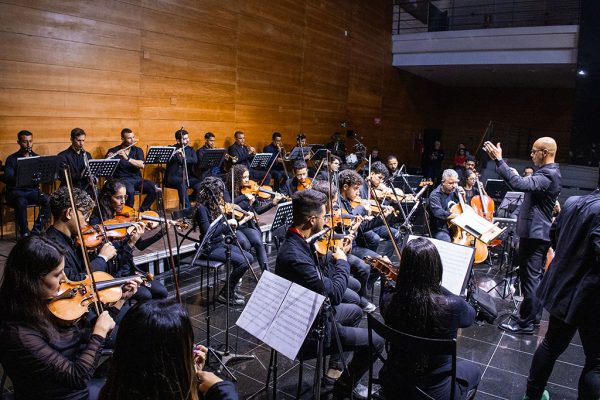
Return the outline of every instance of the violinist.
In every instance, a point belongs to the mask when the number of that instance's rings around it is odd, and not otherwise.
[[[126,186],[127,198],[126,205],[130,207],[134,207],[134,195],[136,190],[141,190],[145,197],[140,206],[140,211],[149,210],[156,198],[156,189],[155,184],[147,180],[143,180],[141,172],[144,168],[144,151],[139,147],[135,146],[136,141],[135,134],[130,128],[124,128],[121,132],[122,143],[108,150],[106,158],[112,158],[119,159],[119,163],[111,178],[120,180]]]
[[[50,215],[49,204],[49,198],[40,191],[38,184],[31,184],[26,186],[16,187],[17,171],[17,162],[18,158],[38,156],[32,149],[33,143],[33,135],[30,131],[22,130],[17,133],[17,142],[19,145],[19,151],[10,155],[6,160],[4,172],[6,187],[6,202],[15,209],[15,213],[17,225],[20,236],[28,236],[30,232],[27,219],[27,206],[36,204],[40,206],[40,212],[38,217],[34,223],[33,230],[41,232],[48,220]]]
[[[308,168],[306,162],[302,160],[295,160],[292,169],[293,170],[294,178],[290,180],[287,180],[283,186],[282,193],[290,197],[297,191],[306,189],[311,187],[312,179],[308,175]]]
[[[50,207],[53,218],[53,225],[46,230],[45,236],[63,248],[65,265],[64,272],[67,278],[72,281],[82,281],[87,274],[84,264],[82,250],[74,243],[78,233],[77,219],[83,230],[95,204],[87,193],[79,189],[73,189],[73,195],[75,202],[76,210],[72,210],[68,189],[65,185],[56,190],[50,197]],[[91,257],[91,267],[93,271],[108,272],[108,262],[116,256],[116,250],[111,243],[105,243],[100,249],[95,257]],[[75,213],[78,212],[78,219]]]
[[[302,133],[301,133],[297,135],[296,140],[296,146],[301,148],[305,148],[308,147],[306,134]],[[313,152],[309,151],[305,153],[303,157],[305,162],[307,162],[311,157],[311,153]]]
[[[73,187],[85,190],[88,194],[93,195],[93,189],[90,184],[90,178],[85,176],[85,172],[87,168],[88,161],[92,159],[92,155],[83,148],[86,138],[86,132],[80,128],[73,128],[70,133],[71,146],[58,154],[61,160],[62,166],[68,166],[73,184]],[[64,176],[61,175],[60,179],[61,183],[61,186],[65,186]]]
[[[202,182],[199,188],[198,202],[196,206],[196,215],[194,219],[195,224],[199,227],[200,233],[199,239],[203,240],[204,235],[208,232],[210,225],[214,220],[221,217],[221,208],[224,204],[224,194],[225,186],[222,180],[215,177],[207,177]],[[249,267],[246,259],[251,263],[253,259],[252,255],[235,245],[230,245],[231,255],[231,271],[229,279],[230,298],[230,305],[235,306],[243,306],[245,303],[244,298],[239,291],[239,282],[242,277]],[[209,239],[210,249],[204,249],[203,255],[209,259],[222,262],[226,261],[226,246],[223,239],[223,235],[227,235],[230,231],[225,225],[225,222],[231,225],[237,227],[237,221],[232,218],[221,224],[213,236]],[[218,295],[218,302],[226,303],[227,295],[225,291],[228,285],[224,285]]]
[[[275,160],[271,169],[270,174],[273,179],[273,188],[275,191],[279,191],[281,182],[288,179],[287,175],[284,169],[284,162],[285,150],[282,143],[282,136],[280,132],[274,132],[272,135],[272,143],[264,147],[263,150],[264,153],[270,153],[274,156],[270,159],[269,163],[273,163],[273,157]]]
[[[65,278],[65,257],[62,247],[42,236],[30,236],[19,241],[11,251],[7,260],[0,293],[0,362],[13,383],[15,399],[95,399],[104,380],[92,378],[109,333],[114,328],[124,302],[136,292],[139,280],[128,281],[122,288],[122,298],[98,316],[93,312],[74,322],[60,321],[48,310],[48,301],[57,296],[61,283]]]
[[[386,160],[386,164],[388,171],[389,175],[393,178],[394,178],[400,174],[401,172],[398,167],[398,160],[396,156],[394,155],[389,155]]]
[[[331,162],[326,161],[325,164],[326,169],[322,170],[315,176],[314,180],[319,180],[328,181],[330,174],[334,183],[337,187],[338,175],[342,162],[340,157],[331,154]]]
[[[164,179],[166,187],[177,189],[178,193],[180,206],[186,208],[190,207],[190,202],[187,191],[188,188],[193,188],[196,195],[200,181],[193,173],[198,160],[196,153],[193,148],[189,145],[190,141],[188,132],[183,129],[178,129],[175,133],[176,144],[173,145],[176,149],[171,158],[167,164]]]
[[[458,173],[453,169],[447,169],[443,171],[440,185],[431,192],[429,199],[429,209],[431,229],[434,238],[448,242],[452,241],[448,226],[448,221],[458,216],[449,211],[450,202],[459,203],[459,192],[463,193],[464,189],[458,186]]]
[[[475,196],[479,195],[479,191],[476,185],[477,180],[477,176],[475,172],[469,168],[464,171],[464,179],[463,186],[465,193],[465,198],[466,204],[471,204],[471,199]]]
[[[257,203],[255,194],[242,194],[242,188],[249,185],[250,177],[250,173],[246,167],[241,164],[236,164],[228,173],[226,179],[225,200],[229,203],[231,197],[227,186],[233,181],[233,203],[237,204],[245,211],[251,212],[256,215],[260,215],[271,209],[281,201],[283,195],[276,193],[272,199],[265,202]],[[267,270],[268,259],[264,243],[263,244],[262,233],[255,219],[253,219],[238,227],[237,232],[237,236],[243,249],[249,251],[251,247],[255,249],[257,260],[262,270]]]
[[[236,164],[242,164],[249,170],[251,179],[260,182],[264,180],[269,185],[271,178],[270,173],[265,175],[265,171],[259,171],[250,168],[251,162],[256,152],[256,148],[245,145],[245,133],[241,131],[236,131],[234,134],[235,142],[229,146],[227,151],[230,157],[237,159]]]
[[[145,273],[136,267],[133,260],[133,253],[134,247],[142,251],[163,237],[164,233],[160,228],[153,236],[142,239],[142,234],[146,231],[150,231],[158,226],[158,222],[147,221],[141,222],[135,220],[134,215],[130,216],[124,213],[127,197],[125,184],[118,180],[108,180],[103,186],[99,194],[99,203],[94,209],[89,221],[91,226],[96,226],[105,221],[111,220],[120,215],[126,216],[130,221],[132,225],[126,229],[126,234],[122,239],[113,241],[113,245],[117,251],[117,255],[109,266],[107,272],[115,277],[129,276],[140,272]],[[159,281],[152,281],[139,288],[135,296],[136,300],[160,299],[168,297],[168,290]],[[110,229],[110,225],[106,225],[105,229]]]

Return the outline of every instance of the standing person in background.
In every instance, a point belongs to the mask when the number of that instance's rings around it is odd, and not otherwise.
[[[112,179],[117,179],[125,185],[127,197],[125,204],[133,208],[135,200],[134,195],[136,190],[141,190],[146,196],[140,206],[140,211],[142,212],[150,209],[156,198],[156,187],[151,181],[143,180],[141,172],[144,168],[144,153],[142,149],[134,145],[136,141],[134,132],[128,128],[124,128],[121,132],[122,143],[108,150],[106,158],[114,158],[119,159],[119,163],[113,175]]]
[[[542,306],[536,294],[544,270],[546,255],[550,246],[550,229],[552,221],[552,216],[556,201],[561,190],[561,176],[559,165],[554,161],[557,148],[556,142],[551,137],[542,137],[535,141],[531,150],[531,157],[534,164],[539,169],[531,176],[522,178],[515,169],[509,167],[503,159],[502,149],[499,142],[496,146],[489,141],[484,143],[484,149],[496,163],[496,171],[511,187],[518,191],[525,192],[524,199],[520,209],[517,221],[517,234],[519,241],[518,263],[520,267],[519,271],[522,293],[524,298],[517,314],[513,314],[508,322],[499,325],[500,329],[513,333],[532,334],[540,322],[542,311]]]
[[[179,198],[179,204],[184,208],[190,207],[190,200],[188,196],[187,189],[194,188],[193,197],[197,193],[197,189],[201,181],[193,174],[198,159],[195,151],[190,145],[189,133],[185,130],[181,129],[175,132],[176,144],[173,145],[176,149],[171,158],[167,164],[165,174],[165,186],[171,188],[177,189]]]
[[[21,237],[30,235],[27,218],[27,209],[28,205],[40,205],[40,210],[38,217],[34,223],[33,230],[40,232],[48,221],[50,215],[49,202],[49,198],[41,192],[38,184],[32,184],[25,186],[16,187],[18,158],[39,156],[33,150],[33,134],[26,130],[20,130],[17,135],[17,142],[20,148],[17,152],[10,155],[6,160],[4,172],[4,176],[6,185],[6,202],[15,209],[15,214],[18,230]]]
[[[442,167],[442,163],[444,159],[445,155],[444,151],[441,148],[441,143],[438,139],[433,143],[433,148],[426,157],[426,171],[427,169],[426,177],[433,179],[435,183],[438,181]]]
[[[285,172],[283,163],[284,163],[283,157],[285,152],[282,141],[282,135],[278,132],[274,132],[272,135],[272,143],[263,148],[263,153],[269,153],[273,155],[269,161],[269,165],[273,163],[270,174],[274,181],[273,186],[274,191],[278,191],[283,180],[284,183],[288,178]]]
[[[88,162],[92,157],[90,153],[84,150],[84,146],[86,138],[86,132],[80,128],[74,128],[70,134],[71,146],[57,155],[62,158],[61,159],[62,166],[68,166],[74,188],[82,189],[92,196],[93,196],[93,189],[90,183],[90,178],[84,174],[87,168]],[[61,173],[59,178],[62,186],[66,185],[64,174]]]

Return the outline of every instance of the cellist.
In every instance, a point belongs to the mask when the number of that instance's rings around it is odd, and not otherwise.
[[[453,169],[447,169],[443,171],[440,185],[431,192],[429,199],[429,205],[430,223],[433,237],[437,239],[449,242],[452,241],[450,233],[448,229],[448,221],[458,216],[449,211],[450,202],[459,203],[458,194],[464,195],[464,189],[458,185],[459,178],[457,172]]]

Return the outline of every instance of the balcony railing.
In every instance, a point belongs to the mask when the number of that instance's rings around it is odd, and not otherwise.
[[[559,25],[578,25],[580,13],[580,0],[433,0],[394,0],[393,34],[455,30],[485,29],[500,28]]]

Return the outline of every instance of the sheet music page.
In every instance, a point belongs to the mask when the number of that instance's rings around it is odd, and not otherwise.
[[[293,283],[272,273],[265,271],[262,275],[253,293],[237,321],[236,324],[243,329],[260,340],[265,342],[265,337],[286,295],[292,284]]]
[[[437,248],[441,258],[443,267],[442,285],[451,292],[456,295],[461,295],[463,288],[467,281],[474,254],[474,248],[464,246],[431,238],[423,237],[431,241]],[[409,241],[419,237],[411,235]]]
[[[278,311],[276,316],[263,341],[283,355],[293,361],[298,353],[320,309],[325,297],[296,284],[292,284],[284,301]]]
[[[493,229],[493,224],[481,217],[477,214],[470,211],[466,211],[461,214],[457,216],[453,222],[457,225],[464,227],[468,226],[477,232],[481,235],[487,232],[491,229]]]

